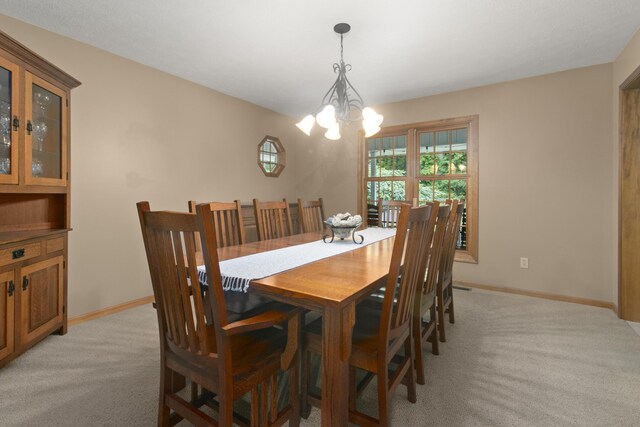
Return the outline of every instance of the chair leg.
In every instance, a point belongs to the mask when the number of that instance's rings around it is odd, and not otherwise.
[[[417,399],[416,392],[416,381],[414,367],[414,359],[416,358],[416,354],[414,351],[414,345],[413,340],[411,334],[407,339],[405,343],[405,354],[409,354],[409,360],[410,366],[406,374],[407,389],[408,395],[408,400],[412,403],[416,403]],[[422,352],[420,347],[420,359],[422,358],[421,356]],[[424,378],[424,371],[423,373],[423,380]]]
[[[381,427],[385,427],[389,426],[389,422],[390,418],[389,409],[388,386],[389,388],[388,379],[387,368],[386,364],[382,366],[379,366],[378,373],[378,379],[377,388],[378,394],[378,412],[379,424]]]
[[[171,392],[172,384],[173,373],[169,368],[164,367],[161,368],[160,383],[159,397],[158,420],[158,426],[165,427],[170,427],[170,408],[166,404],[166,394]]]
[[[453,287],[451,284],[449,287],[450,300],[449,311],[449,323],[454,324],[455,322],[454,304],[453,291]]]
[[[278,404],[277,387],[278,381],[277,377],[277,373],[272,375],[270,381],[270,406],[269,410],[270,418],[270,426],[276,421],[278,413]],[[291,393],[290,394],[290,399],[292,399]],[[291,391],[291,384],[290,386],[290,391]]]
[[[423,358],[422,345],[422,318],[417,316],[417,320],[414,320],[413,329],[413,337],[415,361],[415,367],[417,379],[417,383],[421,385],[425,384],[424,362]]]
[[[256,385],[251,391],[250,404],[251,402],[250,411],[250,427],[259,427],[259,394],[258,385]],[[222,419],[222,407],[223,403],[221,400],[220,405],[220,426],[224,426]],[[228,425],[231,426],[231,424]]]
[[[268,410],[269,406],[268,395],[269,389],[268,384],[271,379],[267,379],[262,383],[260,385],[260,398],[259,396],[260,402],[260,425],[267,427],[268,425]]]
[[[175,394],[186,387],[186,378],[182,375],[176,372],[172,372],[171,374],[172,390]]]
[[[439,346],[438,327],[434,327],[430,339],[432,346],[432,354],[439,355]],[[436,317],[436,305],[434,300],[434,304],[430,307],[430,322],[437,322]]]
[[[289,388],[290,396],[289,396],[292,412],[289,421],[289,427],[298,427],[300,423],[301,408],[300,405],[299,380],[300,348],[298,350],[291,367],[289,370]]]
[[[219,403],[218,422],[220,427],[232,427],[233,423],[233,400],[225,396],[231,396],[231,386],[225,390],[223,389],[218,395]],[[257,399],[254,402],[254,396],[252,391],[251,399],[251,403],[252,419],[253,417],[254,406],[256,409],[256,413],[258,408]],[[257,396],[257,387],[255,390]],[[253,423],[250,425],[258,425]]]
[[[444,325],[445,320],[444,303],[443,305],[444,297],[442,284],[438,283],[437,290],[437,309],[438,313],[437,326],[439,328],[440,342],[446,342],[445,326]]]
[[[301,374],[302,376],[301,387],[300,410],[301,416],[305,419],[309,418],[310,412],[310,406],[308,400],[309,377],[310,375],[310,352],[305,349],[303,349],[301,357],[302,361],[302,370]]]
[[[192,381],[191,380],[190,389],[191,402],[195,402],[198,398],[198,384]]]
[[[357,409],[356,401],[357,397],[356,373],[356,369],[354,366],[350,366],[349,369],[349,411],[354,413]]]

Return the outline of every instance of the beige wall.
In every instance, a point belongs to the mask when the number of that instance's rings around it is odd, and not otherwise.
[[[294,167],[287,167],[278,179],[264,177],[256,164],[256,146],[266,134],[280,137],[287,150],[288,163],[295,164],[294,138],[298,138],[292,119],[80,43],[0,15],[0,29],[80,80],[83,84],[72,92],[72,160],[72,208],[69,259],[69,315],[73,316],[150,295],[151,289],[135,206],[136,201],[149,200],[153,209],[187,210],[187,199],[206,200],[232,200],[237,198],[249,203],[253,197],[268,199],[296,198]]]
[[[609,301],[613,301],[614,295],[611,283],[614,265],[611,253],[614,207],[611,200],[613,154],[610,148],[612,125],[611,111],[612,95],[611,91],[612,65],[607,64],[375,107],[384,115],[386,126],[479,114],[479,261],[478,265],[455,263],[456,279],[476,283]],[[356,209],[357,140],[353,129],[343,141],[333,142],[317,136],[299,145],[297,175],[305,186],[298,189],[305,198],[324,192],[329,212]],[[530,269],[519,269],[520,256],[529,257]]]
[[[619,87],[630,74],[640,66],[640,31],[638,31],[617,58],[613,64],[612,93],[613,91],[612,104],[612,115],[613,125],[611,143],[610,148],[612,152],[612,163],[611,163],[613,182],[612,182],[610,202],[615,205],[616,209],[610,219],[614,226],[614,232],[611,240],[609,243],[612,258],[615,264],[613,274],[611,280],[613,285],[614,303],[618,304],[618,203],[619,163]]]

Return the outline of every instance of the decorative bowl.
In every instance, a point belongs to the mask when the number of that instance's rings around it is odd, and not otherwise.
[[[345,214],[338,214],[324,222],[331,231],[331,235],[324,235],[322,240],[326,243],[332,243],[337,238],[344,240],[350,238],[357,244],[362,244],[364,240],[364,236],[355,233],[354,231],[362,225],[362,220],[359,216],[353,217],[349,213]],[[330,236],[330,240],[326,240],[329,238]]]

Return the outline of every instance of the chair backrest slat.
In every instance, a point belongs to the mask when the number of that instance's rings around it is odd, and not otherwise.
[[[276,212],[277,218],[277,222],[275,222],[274,226],[276,230],[277,235],[279,236],[284,235],[283,232],[283,219],[282,212],[283,211],[279,210]]]
[[[449,223],[443,245],[443,253],[440,266],[442,272],[441,277],[437,280],[442,280],[444,276],[452,272],[453,264],[455,258],[456,244],[460,231],[461,222],[465,205],[463,200],[455,200],[451,201],[447,201],[451,204],[451,210],[449,219]]]
[[[423,286],[422,292],[426,295],[431,293],[435,288],[443,255],[445,251],[445,239],[451,211],[451,205],[446,205],[438,206],[438,202],[434,202],[435,227],[433,231],[431,242],[431,251],[427,271],[427,276]]]
[[[202,253],[201,242],[199,237],[199,233],[196,233],[195,236],[196,253]],[[188,203],[188,208],[189,212],[195,214],[196,210],[196,206],[197,204],[195,200],[189,200]]]
[[[225,221],[225,217],[224,212],[218,212],[218,214],[220,218],[220,229],[221,239],[218,240],[219,244],[220,245],[224,246],[228,246],[226,235],[227,233],[227,225]]]
[[[285,198],[282,202],[275,202],[271,201],[265,202],[261,202],[257,199],[253,199],[258,239],[261,240],[267,240],[275,238],[284,237],[292,235],[292,224],[289,206]]]
[[[206,321],[206,314],[205,317],[199,320],[197,316],[195,317],[196,325],[196,330],[200,346],[200,354],[209,354],[210,350],[207,340]],[[191,282],[192,294],[196,312],[200,312],[205,313],[204,303],[202,298],[202,294],[199,280],[194,280]],[[187,251],[188,275],[191,277],[198,278],[197,265],[197,260],[194,251]],[[186,248],[187,247],[195,246],[194,236],[188,233],[184,236]]]
[[[175,268],[175,258],[172,253],[171,231],[167,231],[161,233],[161,239],[162,243],[160,248],[164,263],[162,265],[162,276],[166,282],[166,288],[165,297],[167,298],[172,329],[173,343],[180,347],[184,341],[184,331],[180,328],[179,303],[179,294],[176,276],[173,272]]]
[[[315,231],[323,231],[325,227],[324,221],[325,219],[323,204],[323,199],[320,198],[316,201],[309,201],[305,203],[300,199],[298,199],[298,215],[301,231],[304,233]]]
[[[172,340],[177,335],[176,332],[172,306],[171,306],[173,299],[171,289],[164,289],[158,283],[168,275],[165,271],[165,263],[153,264],[151,272],[156,304],[163,306],[162,315],[163,313],[164,326],[168,339]],[[160,249],[164,244],[164,232],[159,232],[148,236],[149,242],[148,258],[151,265],[151,258],[163,260],[164,256]],[[154,279],[152,276],[158,276]]]
[[[197,352],[199,351],[198,338],[196,335],[190,291],[189,279],[185,262],[186,254],[184,250],[181,233],[172,232],[174,253],[177,266],[178,289],[180,293],[180,300],[182,304],[179,310],[181,325],[180,329],[185,335],[183,338],[183,348],[189,348]]]

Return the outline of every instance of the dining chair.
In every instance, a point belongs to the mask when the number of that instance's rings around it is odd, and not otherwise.
[[[444,239],[450,215],[450,205],[444,205],[440,206],[438,201],[426,203],[432,206],[432,214],[430,228],[431,234],[427,238],[431,247],[430,251],[426,277],[414,301],[413,332],[416,358],[415,359],[417,378],[417,384],[425,385],[424,361],[422,349],[423,344],[430,342],[432,347],[432,353],[437,356],[439,352],[436,306],[436,285],[444,244]]]
[[[292,223],[289,204],[285,198],[282,202],[273,201],[261,202],[257,199],[253,199],[254,211],[258,237],[259,242],[260,241],[289,236],[292,235]]]
[[[137,206],[157,309],[160,343],[160,385],[158,419],[158,426],[174,425],[183,418],[195,425],[215,425],[230,427],[234,421],[242,425],[280,425],[288,419],[291,425],[299,426],[298,365],[298,346],[300,326],[300,311],[284,304],[274,305],[250,317],[232,322],[228,320],[217,253],[217,243],[213,220],[214,212],[208,204],[199,205],[197,214],[157,211],[152,212],[148,202],[139,202]],[[195,244],[196,232],[200,233],[210,291],[203,297],[198,279]],[[185,377],[202,386],[204,393],[188,401],[178,394],[173,380],[177,377]],[[282,408],[277,407],[277,375],[282,370],[289,370],[289,403]],[[248,419],[233,413],[233,402],[246,394],[250,395],[250,415]],[[217,408],[218,421],[199,409],[205,403]],[[204,309],[203,298],[209,298],[212,309],[210,313]],[[274,328],[281,324],[285,328]]]
[[[367,201],[366,210],[367,226],[370,227],[376,227],[379,225],[378,222],[378,208],[377,204]]]
[[[238,199],[233,202],[212,202],[208,203],[213,213],[212,217],[218,245],[218,248],[243,244],[246,242],[241,202]],[[188,202],[189,212],[196,214],[196,201],[192,200]]]
[[[453,293],[453,282],[452,275],[453,263],[455,259],[456,245],[460,231],[461,222],[465,206],[464,201],[453,200],[451,203],[451,210],[446,235],[444,241],[444,247],[440,265],[437,283],[437,297],[439,336],[441,342],[446,342],[445,325],[445,312],[449,313],[449,322],[453,324],[455,320]]]
[[[356,308],[356,319],[352,337],[352,348],[350,359],[349,421],[359,425],[371,425],[388,426],[390,419],[390,405],[391,397],[399,384],[406,384],[409,402],[416,403],[413,336],[411,332],[414,301],[416,293],[424,279],[430,242],[427,241],[431,219],[432,206],[412,208],[408,205],[402,205],[399,212],[396,233],[386,283],[386,288],[382,309],[373,309],[367,305],[359,304]],[[303,413],[308,413],[308,405],[320,406],[320,400],[309,393],[310,353],[321,353],[322,343],[322,319],[318,319],[305,327],[303,334],[303,370],[302,401]],[[357,406],[357,397],[377,374],[378,419],[358,411]],[[362,369],[367,373],[362,381],[356,385],[356,369]],[[389,374],[390,367],[394,371]]]
[[[377,207],[378,211],[378,227],[392,228],[396,227],[401,206],[406,205],[417,207],[417,199],[400,201],[396,200],[385,200],[379,199]]]
[[[308,201],[305,203],[299,198],[297,202],[298,214],[298,220],[301,226],[302,233],[317,231],[322,232],[325,227],[325,222],[324,224],[325,217],[322,198],[320,198],[316,201]]]

